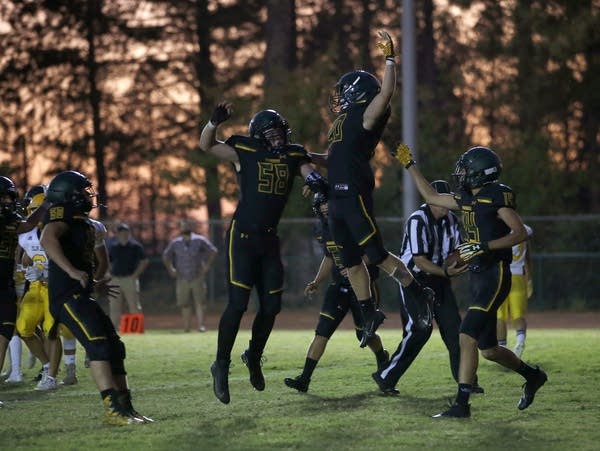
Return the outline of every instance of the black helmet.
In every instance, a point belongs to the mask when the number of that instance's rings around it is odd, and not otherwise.
[[[458,159],[453,176],[458,187],[469,189],[478,188],[490,183],[497,181],[502,171],[502,164],[500,159],[496,153],[487,147],[477,146],[468,150]]]
[[[45,196],[46,192],[46,186],[42,184],[39,184],[34,186],[27,191],[24,196],[23,200],[21,204],[23,208],[27,208],[31,202],[33,198],[37,195],[42,194]]]
[[[91,199],[95,195],[91,189],[92,185],[88,178],[84,175],[75,171],[70,170],[61,172],[52,179],[48,187],[46,198],[49,202],[56,203],[70,204],[77,212],[86,213],[90,211],[93,205]]]
[[[362,70],[357,70],[345,74],[341,77],[335,86],[333,91],[330,96],[329,103],[330,108],[333,113],[337,114],[345,110],[355,103],[368,104],[380,92],[381,88],[379,80],[370,73]]]
[[[4,200],[0,201],[0,217],[10,214],[15,212],[17,208],[16,197],[17,199],[17,194],[15,185],[11,179],[4,176],[0,176],[0,198],[4,198],[7,194],[11,198],[11,202],[4,202]]]
[[[312,209],[314,214],[318,217],[322,217],[321,206],[326,203],[328,202],[328,198],[327,194],[320,192],[318,192],[314,194],[312,204]]]
[[[286,119],[276,111],[271,109],[267,109],[259,112],[254,115],[249,124],[249,135],[257,139],[265,141],[268,146],[272,148],[268,131],[275,131],[283,134],[284,145],[288,143],[291,130]]]

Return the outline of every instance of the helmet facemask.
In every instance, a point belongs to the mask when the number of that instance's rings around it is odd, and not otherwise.
[[[264,110],[254,115],[250,122],[249,127],[249,132],[250,136],[263,141],[268,148],[276,152],[282,147],[289,143],[289,138],[291,134],[291,130],[286,119],[274,110]]]

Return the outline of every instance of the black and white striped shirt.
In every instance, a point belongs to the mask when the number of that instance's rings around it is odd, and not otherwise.
[[[401,259],[408,269],[417,274],[421,271],[414,262],[413,256],[423,255],[434,264],[441,267],[444,261],[447,257],[461,241],[460,236],[459,221],[456,215],[450,211],[443,217],[438,220],[435,219],[429,207],[425,203],[411,215],[406,223],[401,253]]]

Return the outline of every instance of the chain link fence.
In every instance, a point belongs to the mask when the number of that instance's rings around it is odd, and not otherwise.
[[[534,292],[530,304],[530,310],[600,310],[600,215],[583,215],[579,216],[540,216],[524,217],[524,221],[533,228],[533,270]],[[321,303],[324,290],[310,299],[304,298],[303,291],[306,283],[313,279],[322,258],[321,248],[314,238],[314,219],[282,219],[279,229],[285,273],[284,309],[317,308]],[[177,233],[177,223],[152,224],[130,223],[134,237],[144,244],[152,262],[141,278],[142,302],[147,313],[173,313],[177,311],[175,304],[175,283],[169,277],[161,261],[160,252]],[[222,311],[227,301],[227,290],[225,268],[225,251],[223,247],[223,235],[229,223],[220,220],[199,224],[196,231],[207,235],[220,250],[208,277],[209,310]],[[378,221],[387,248],[390,252],[398,253],[401,246],[404,222],[402,218],[380,217]],[[397,285],[383,273],[378,282],[383,309],[395,312],[398,308]],[[468,306],[467,274],[453,280],[458,301],[461,308]]]

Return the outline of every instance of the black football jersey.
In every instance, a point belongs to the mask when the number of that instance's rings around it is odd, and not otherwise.
[[[94,269],[95,228],[87,216],[72,210],[69,205],[55,204],[46,213],[45,223],[58,222],[66,222],[70,229],[60,237],[60,244],[65,255],[75,268],[87,272],[90,283],[87,288],[83,289],[78,281],[73,279],[50,258],[49,265],[49,298],[51,303],[64,302],[71,295],[91,292]]]
[[[14,286],[15,253],[18,242],[18,235],[17,230],[22,221],[22,217],[15,212],[0,221],[0,290],[6,289]]]
[[[516,198],[511,188],[505,185],[497,183],[493,183],[484,186],[475,196],[469,190],[462,190],[456,193],[454,197],[461,209],[461,223],[465,241],[472,242],[486,242],[500,238],[510,233],[511,229],[498,217],[498,210],[504,207],[516,209]],[[486,266],[494,262],[501,260],[508,262],[512,261],[512,248],[495,250],[484,254],[472,262],[481,266]]]
[[[235,135],[226,140],[226,144],[234,148],[239,158],[240,168],[238,172],[239,199],[234,218],[242,231],[246,228],[257,230],[276,229],[293,186],[294,177],[300,174],[300,166],[311,161],[303,146],[295,144],[289,144],[281,147],[277,152],[270,150],[259,140],[250,137]]]
[[[390,116],[389,108],[373,130],[364,130],[363,125],[363,114],[366,108],[364,105],[354,105],[336,118],[328,133],[329,148],[328,153],[328,178],[331,196],[335,197],[354,196],[359,194],[370,193],[374,188],[374,175],[369,163],[374,154],[375,148],[379,141]]]

